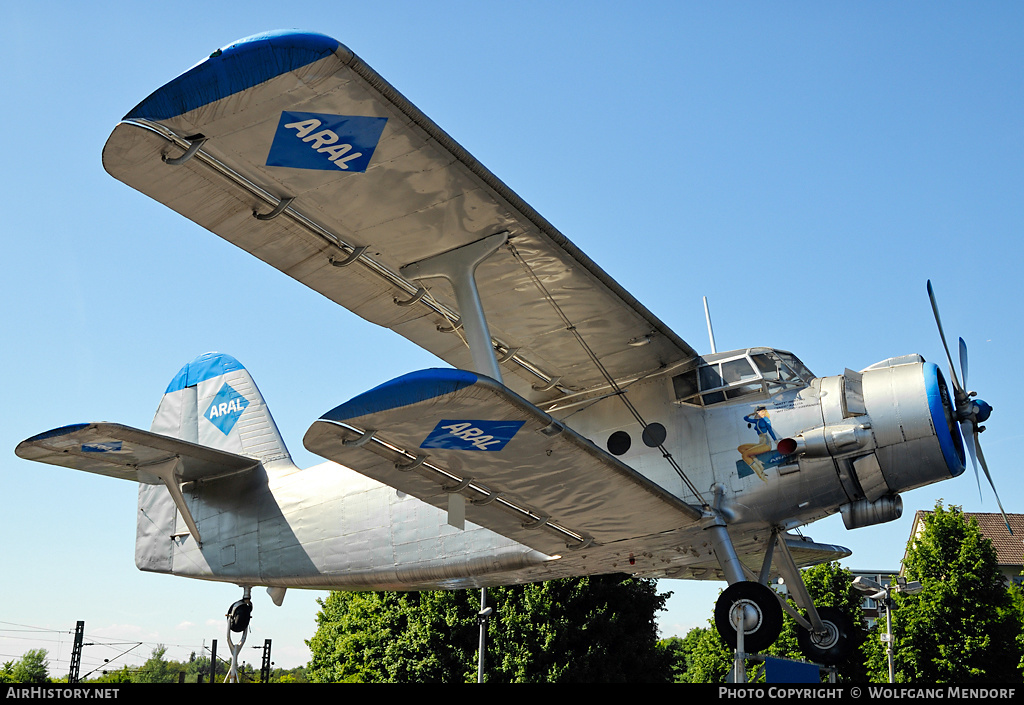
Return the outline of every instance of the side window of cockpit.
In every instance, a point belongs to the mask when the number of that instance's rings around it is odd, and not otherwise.
[[[733,399],[759,393],[763,390],[757,374],[746,357],[722,363],[722,376],[724,381],[729,387],[726,391],[727,399]],[[752,381],[747,384],[741,384],[745,381]]]
[[[809,382],[814,378],[814,374],[810,370],[805,367],[801,361],[791,354],[780,351],[776,351],[783,362],[792,372],[792,376],[785,378],[797,381]]]
[[[758,354],[751,357],[765,380],[769,383],[770,388],[789,387],[793,385],[781,385],[778,383],[787,383],[800,384],[806,381],[801,378],[799,374],[792,369],[782,360],[773,355],[763,354]]]
[[[727,385],[735,384],[748,379],[756,379],[757,375],[745,357],[722,363],[722,378]]]
[[[753,361],[764,379],[770,382],[779,380],[782,376],[781,369],[781,364],[776,360],[764,354],[757,354],[752,356]]]
[[[675,398],[678,401],[686,401],[695,402],[694,398],[698,392],[697,379],[697,370],[695,369],[690,371],[676,376],[672,379]]]
[[[720,365],[710,365],[699,368],[699,381],[701,390],[711,390],[721,388],[724,384],[720,370]],[[701,394],[704,405],[717,403],[725,400],[725,395],[723,391],[707,393]]]
[[[724,384],[720,370],[720,365],[707,365],[699,368],[700,389],[705,390],[716,389],[724,386]]]

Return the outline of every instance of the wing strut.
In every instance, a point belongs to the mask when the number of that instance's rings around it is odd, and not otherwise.
[[[402,267],[399,273],[412,280],[441,277],[449,280],[453,287],[460,313],[460,321],[466,333],[466,339],[472,355],[475,372],[489,376],[502,383],[502,376],[490,335],[475,278],[476,267],[507,242],[509,233],[503,231],[469,244]]]
[[[460,318],[452,324],[451,332],[463,327],[473,360],[474,371],[489,376],[501,384],[502,375],[492,342],[475,277],[477,266],[508,241],[508,231],[502,231],[469,244],[402,267],[400,273],[410,279],[417,280],[441,277],[449,280],[454,290],[459,310]],[[448,493],[448,523],[461,530],[465,528],[465,498],[459,493],[473,478],[468,478],[456,488],[444,488]],[[407,305],[422,296],[418,295],[412,301],[401,304]]]

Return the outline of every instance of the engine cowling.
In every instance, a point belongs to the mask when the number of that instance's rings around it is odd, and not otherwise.
[[[887,360],[858,373],[847,370],[846,375],[822,378],[815,381],[821,400],[822,425],[778,442],[779,453],[809,458],[831,457],[837,461],[851,503],[843,507],[848,526],[864,526],[898,518],[901,506],[897,493],[960,475],[965,470],[965,453],[950,392],[939,368],[915,355]]]

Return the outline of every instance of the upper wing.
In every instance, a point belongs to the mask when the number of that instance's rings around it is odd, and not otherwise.
[[[363,317],[399,333],[457,367],[470,367],[470,353],[459,333],[439,332],[460,316],[448,284],[428,279],[425,294],[398,273],[403,266],[505,231],[510,243],[479,266],[477,279],[495,347],[512,377],[506,383],[537,404],[569,391],[594,390],[607,381],[572,332],[578,333],[619,385],[695,356],[695,352],[521,199],[347,48],[320,34],[276,33],[250,37],[219,51],[147,98],[116,127],[103,150],[106,171]],[[193,157],[175,165],[192,145]],[[255,212],[277,216],[255,220]]]

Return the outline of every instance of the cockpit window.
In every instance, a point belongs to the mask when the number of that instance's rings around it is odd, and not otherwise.
[[[763,348],[710,355],[699,360],[704,364],[673,377],[673,387],[677,403],[705,406],[743,397],[758,395],[766,397],[784,390],[804,387],[815,377],[796,357],[787,352]]]
[[[757,377],[751,364],[746,358],[740,358],[722,364],[722,377],[726,385],[734,384]]]
[[[708,365],[699,368],[699,373],[700,387],[702,390],[715,389],[722,387],[724,385],[719,365]]]
[[[790,353],[782,351],[774,351],[790,369],[794,375],[793,379],[798,379],[808,383],[816,377],[804,366],[802,362]]]

